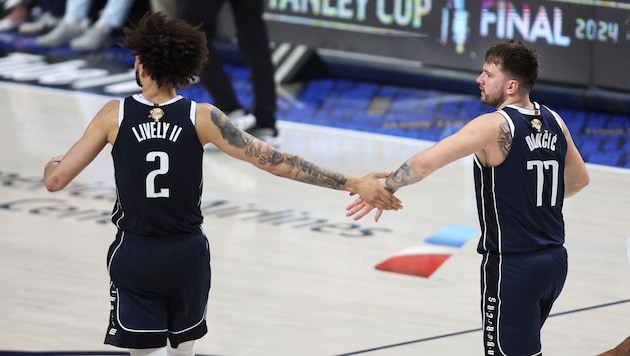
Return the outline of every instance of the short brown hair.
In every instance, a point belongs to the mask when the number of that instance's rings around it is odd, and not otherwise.
[[[514,77],[527,91],[531,91],[535,84],[538,77],[539,71],[538,54],[536,50],[532,48],[528,48],[525,44],[517,40],[507,40],[492,45],[487,51],[485,57],[485,62],[498,65],[505,74]]]

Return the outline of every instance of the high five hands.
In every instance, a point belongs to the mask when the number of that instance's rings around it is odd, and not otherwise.
[[[384,180],[386,178],[392,173],[390,172],[384,173],[372,173],[362,178],[365,179],[380,178],[372,184],[378,184],[378,187],[370,186],[370,189],[363,192],[354,192],[350,193],[351,196],[360,195],[353,202],[346,207],[346,217],[352,217],[355,221],[362,218],[376,208],[375,221],[377,223],[384,210],[397,210],[402,209],[402,202],[396,197],[385,187]]]
[[[371,211],[377,207],[369,203],[360,197],[358,197],[350,204],[346,208],[347,211],[346,214],[347,217],[352,217],[356,221],[360,219],[371,212]],[[374,221],[377,222],[381,216],[384,210],[399,210],[397,209],[387,209],[377,208],[377,212],[375,214]]]

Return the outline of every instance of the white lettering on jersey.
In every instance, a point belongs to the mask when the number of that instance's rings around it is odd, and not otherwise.
[[[171,123],[165,122],[157,122],[154,121],[142,123],[131,129],[138,142],[141,142],[150,139],[166,139],[171,141],[176,142],[181,132],[182,128],[177,125],[171,125]]]
[[[526,142],[531,152],[532,151],[542,148],[547,149],[554,151],[556,150],[557,134],[554,134],[547,131],[543,131],[545,132],[533,133],[525,137]]]

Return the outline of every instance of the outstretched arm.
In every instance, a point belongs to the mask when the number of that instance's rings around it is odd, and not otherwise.
[[[250,163],[258,168],[278,176],[309,184],[332,189],[349,191],[358,194],[364,199],[380,209],[389,210],[399,210],[402,206],[400,200],[387,190],[379,180],[388,176],[387,172],[373,173],[360,177],[345,175],[325,168],[296,154],[283,152],[248,134],[236,128],[225,114],[215,107],[208,104],[200,104],[197,110],[197,130],[202,144],[213,143],[221,150],[233,157]]]
[[[418,153],[411,157],[383,181],[387,190],[393,193],[402,187],[416,183],[422,180],[439,168],[461,157],[454,155],[449,151],[453,145],[448,142],[455,140],[452,136],[438,143],[424,151]],[[379,208],[375,215],[375,220],[377,223],[382,214],[382,209],[360,197],[346,207],[347,212],[346,216],[351,217],[355,220],[359,220],[369,213],[375,208]]]
[[[502,147],[505,136],[503,128],[505,121],[500,114],[491,113],[479,116],[471,121],[456,133],[443,139],[427,149],[414,155],[407,160],[389,176],[385,180],[385,186],[392,194],[402,187],[416,183],[424,179],[434,172],[450,163],[474,153],[478,154],[483,161],[489,157],[502,156]],[[348,217],[352,216],[354,220],[359,220],[375,208],[379,208],[375,216],[377,222],[382,214],[382,209],[359,197],[346,207]]]

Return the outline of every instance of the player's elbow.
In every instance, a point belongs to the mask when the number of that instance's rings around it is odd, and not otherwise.
[[[577,182],[576,182],[573,184],[575,189],[579,190],[577,191],[581,190],[587,186],[590,182],[590,178],[588,174],[585,174],[582,179]]]
[[[63,183],[59,177],[54,175],[49,175],[51,176],[44,178],[44,182],[46,189],[50,192],[55,192],[60,190],[64,188],[66,184],[63,184]]]
[[[579,192],[587,186],[590,182],[590,178],[587,173],[580,175],[580,177],[568,180],[565,181],[565,197],[569,197]]]

